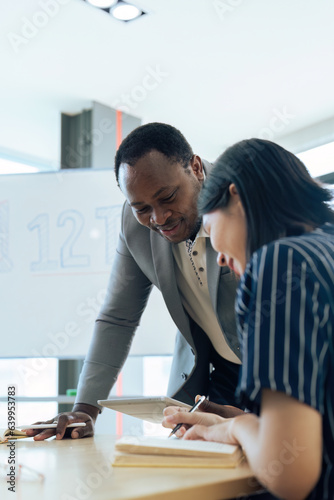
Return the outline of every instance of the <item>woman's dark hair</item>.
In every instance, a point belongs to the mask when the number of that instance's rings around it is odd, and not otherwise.
[[[265,244],[284,236],[298,235],[304,232],[304,224],[318,227],[327,222],[334,222],[334,212],[328,205],[332,198],[332,193],[312,179],[303,163],[294,155],[276,144],[269,141],[258,139],[252,139],[239,142],[227,149],[216,161],[212,171],[205,182],[198,201],[199,213],[203,215],[217,209],[226,207],[230,199],[229,186],[234,182],[246,214],[248,239],[247,244],[247,259],[256,250]]]
[[[143,156],[153,150],[155,150],[163,154],[172,161],[183,163],[184,168],[187,168],[193,155],[192,148],[179,130],[167,124],[154,122],[141,126],[132,131],[122,142],[115,156],[115,172],[117,183],[119,176],[119,169],[122,162],[132,166]]]

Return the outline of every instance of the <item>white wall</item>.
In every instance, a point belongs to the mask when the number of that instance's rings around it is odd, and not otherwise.
[[[43,356],[74,357],[86,355],[96,316],[103,302],[118,237],[123,196],[116,184],[112,170],[96,170],[88,169],[50,173],[2,176],[0,186],[0,290],[1,302],[0,329],[4,339],[1,356]],[[168,354],[173,352],[176,327],[170,318],[159,292],[152,294],[131,350],[131,354]]]

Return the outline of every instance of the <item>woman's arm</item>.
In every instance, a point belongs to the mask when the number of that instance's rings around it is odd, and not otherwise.
[[[315,486],[321,473],[322,450],[322,422],[321,415],[314,409],[281,392],[272,391],[268,389],[263,389],[262,393],[261,414],[260,418],[250,413],[242,416],[226,420],[214,426],[195,425],[185,433],[185,439],[202,439],[230,443],[239,443],[243,448],[249,463],[257,479],[274,494],[287,500],[300,500],[305,498]]]

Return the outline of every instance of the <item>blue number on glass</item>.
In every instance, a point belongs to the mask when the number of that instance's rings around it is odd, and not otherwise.
[[[106,264],[109,265],[113,262],[114,254],[116,248],[117,242],[120,226],[120,221],[121,211],[122,205],[116,205],[114,206],[104,207],[100,207],[96,209],[96,217],[101,219],[105,219],[106,243]]]
[[[90,264],[90,257],[87,255],[74,255],[73,250],[74,245],[81,233],[84,225],[84,219],[83,215],[79,212],[75,210],[66,210],[60,214],[58,218],[58,226],[64,226],[67,221],[70,221],[72,224],[72,230],[69,236],[63,245],[61,249],[61,265],[63,268],[68,267],[88,267]]]
[[[9,201],[2,201],[0,204],[0,273],[10,272],[12,270],[13,266],[8,254],[9,250]]]
[[[49,218],[48,214],[39,214],[35,219],[28,224],[28,229],[31,231],[37,229],[38,233],[39,251],[39,260],[31,263],[30,267],[31,271],[36,272],[45,272],[54,271],[57,269],[58,265],[57,261],[49,259],[50,242],[49,235]]]

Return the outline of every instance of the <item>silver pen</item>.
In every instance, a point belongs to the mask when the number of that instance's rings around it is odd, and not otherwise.
[[[195,411],[205,399],[205,396],[201,396],[200,398],[189,411],[189,413],[191,413]],[[177,431],[178,430],[182,427],[183,423],[178,423],[173,429],[169,435],[168,438],[175,434]]]

